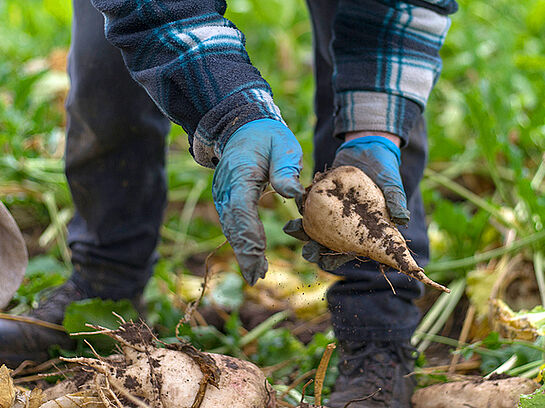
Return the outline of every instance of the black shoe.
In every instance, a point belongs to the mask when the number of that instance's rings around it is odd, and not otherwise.
[[[75,342],[64,332],[29,323],[6,320],[0,320],[0,364],[5,364],[11,368],[15,368],[26,359],[37,363],[45,361],[49,358],[48,350],[51,345],[58,345],[66,349],[74,348]],[[40,303],[39,307],[28,314],[28,316],[51,323],[62,325],[65,309],[72,302],[81,300],[87,297],[76,286],[73,282],[69,281],[52,291],[49,297]]]
[[[348,408],[368,408],[373,407],[396,408],[410,408],[410,401],[415,384],[413,377],[406,377],[414,369],[414,349],[405,344],[395,343],[374,342],[365,344],[340,343],[339,376],[335,384],[335,389],[330,398],[328,406],[332,408],[344,408],[346,404],[353,401]]]

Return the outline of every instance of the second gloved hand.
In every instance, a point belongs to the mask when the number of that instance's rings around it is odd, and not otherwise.
[[[385,197],[388,210],[392,219],[396,224],[403,225],[407,224],[409,221],[410,214],[407,208],[407,201],[402,182],[399,169],[401,163],[400,154],[400,149],[390,140],[381,136],[364,136],[349,141],[342,144],[337,151],[332,167],[338,167],[347,165],[360,168],[382,191]]]
[[[266,240],[263,226],[259,218],[257,206],[260,196],[268,181],[278,193],[287,198],[301,198],[304,190],[299,181],[299,175],[302,165],[302,150],[293,133],[281,122],[270,119],[262,119],[247,123],[233,133],[226,144],[214,174],[212,193],[223,231],[233,249],[242,274],[251,286],[260,278],[264,277],[268,267],[265,255]]]
[[[400,149],[390,140],[381,136],[363,136],[344,143],[338,148],[332,167],[338,167],[347,165],[359,168],[372,179],[382,191],[385,197],[388,210],[392,219],[395,223],[403,225],[408,223],[410,214],[407,208],[407,201],[399,170],[400,162]],[[336,254],[327,248],[310,239],[303,230],[301,219],[297,219],[288,222],[284,227],[284,232],[294,237],[308,242],[303,248],[303,257],[309,261],[317,264],[326,271],[333,271],[355,257],[348,254]]]

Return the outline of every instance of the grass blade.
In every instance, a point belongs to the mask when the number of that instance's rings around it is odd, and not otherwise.
[[[541,301],[543,306],[545,307],[545,278],[544,263],[543,254],[541,251],[537,251],[534,255],[534,266],[535,274],[540,294]]]
[[[67,245],[66,240],[65,225],[61,219],[60,219],[54,194],[48,191],[43,194],[43,200],[49,213],[52,225],[55,227],[56,233],[57,243],[59,247],[61,255],[65,264],[68,268],[72,268],[71,267],[70,251]]]
[[[519,227],[514,224],[503,215],[500,210],[476,194],[466,188],[444,176],[428,168],[425,172],[426,177],[452,191],[476,206],[486,211],[507,227],[516,229]]]
[[[239,346],[241,348],[252,342],[269,330],[270,330],[277,324],[289,317],[290,313],[287,311],[283,311],[275,314],[271,316],[253,329],[240,339]]]
[[[416,331],[411,340],[411,344],[415,347],[423,337],[422,333],[426,333],[433,325],[440,315],[448,301],[448,293],[442,293],[434,303],[433,305],[423,318],[420,323]]]
[[[488,251],[466,258],[429,264],[425,269],[428,275],[431,273],[448,270],[469,267],[473,266],[479,263],[488,261],[494,258],[502,256],[506,254],[520,250],[532,244],[536,243],[545,239],[545,230],[542,230],[513,242],[514,243],[492,250]]]
[[[440,314],[431,327],[426,333],[430,335],[436,335],[441,329],[451,315],[464,292],[466,283],[464,279],[459,279],[450,285],[451,293],[449,294],[445,294],[448,298],[446,303]],[[424,352],[431,343],[431,340],[427,339],[423,339],[421,343],[418,345],[417,349],[420,353]],[[422,334],[414,334],[418,338]]]

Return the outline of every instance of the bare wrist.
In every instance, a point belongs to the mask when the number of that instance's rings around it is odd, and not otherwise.
[[[396,146],[400,147],[401,143],[400,137],[392,133],[379,131],[355,131],[353,132],[347,132],[344,137],[346,142],[357,138],[371,136],[381,136],[386,138],[393,142]]]

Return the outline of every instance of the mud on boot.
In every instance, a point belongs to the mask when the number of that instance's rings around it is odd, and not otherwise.
[[[410,408],[410,400],[415,384],[413,377],[406,377],[414,369],[414,358],[415,350],[406,343],[391,343],[381,342],[357,343],[341,342],[339,349],[339,376],[336,381],[334,391],[331,396],[328,406],[332,408],[344,408],[347,403],[354,401],[348,406],[352,408]]]

